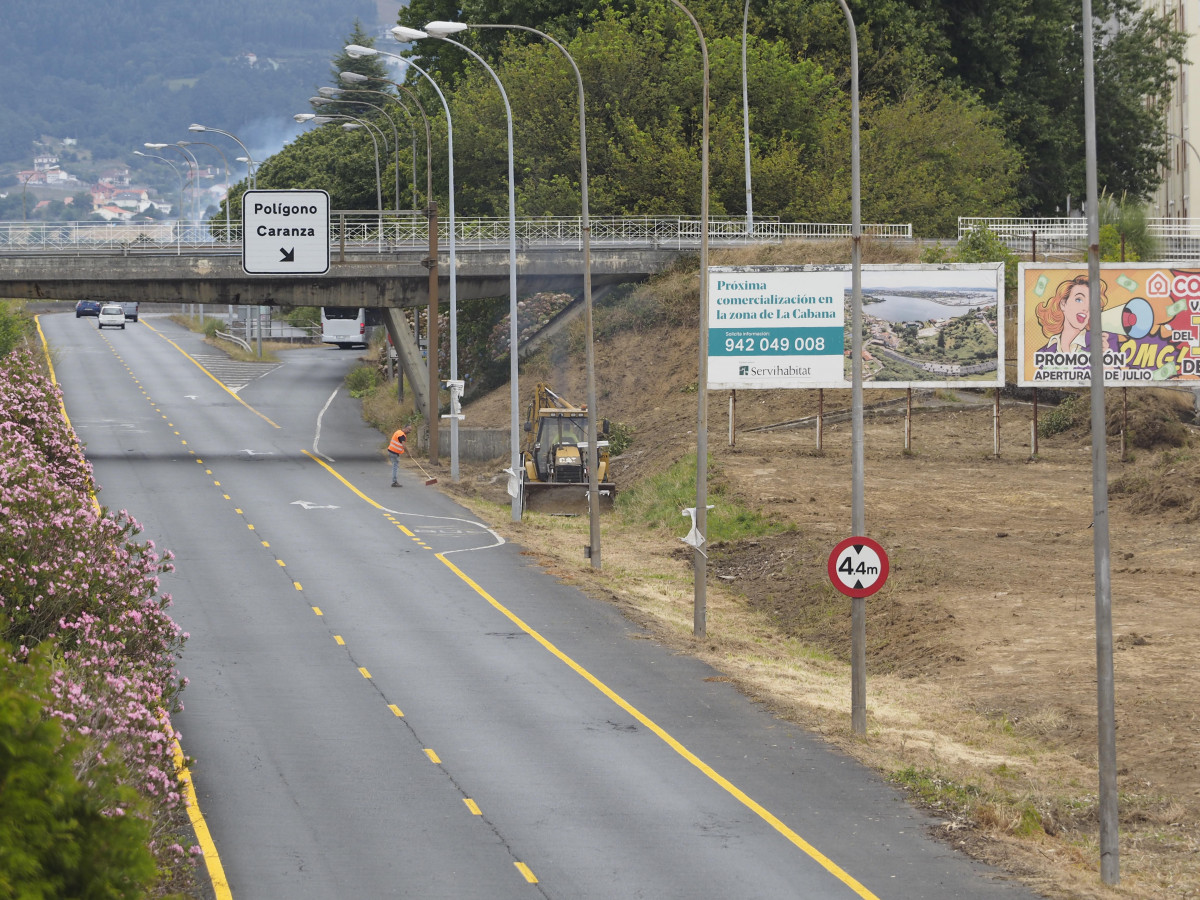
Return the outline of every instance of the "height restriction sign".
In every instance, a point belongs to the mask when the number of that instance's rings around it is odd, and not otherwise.
[[[841,541],[832,551],[828,560],[828,573],[833,586],[842,593],[853,598],[863,598],[875,593],[884,585],[889,573],[889,561],[886,552],[878,542],[866,537],[856,536]]]

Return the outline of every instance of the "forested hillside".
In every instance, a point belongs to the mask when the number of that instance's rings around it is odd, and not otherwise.
[[[204,3],[164,3],[159,0],[5,0],[0,28],[0,76],[9,87],[0,97],[0,165],[20,162],[29,167],[35,142],[43,137],[78,139],[80,151],[96,159],[124,158],[144,141],[183,140],[189,122],[197,121],[237,133],[253,121],[268,118],[286,119],[326,77],[331,56],[357,16],[372,30],[377,26],[375,0],[210,0]],[[80,162],[63,159],[69,169],[79,169]]]

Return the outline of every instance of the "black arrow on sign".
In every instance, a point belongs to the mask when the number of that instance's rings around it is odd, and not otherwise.
[[[294,262],[294,248],[291,249],[279,248],[282,255],[281,262]]]

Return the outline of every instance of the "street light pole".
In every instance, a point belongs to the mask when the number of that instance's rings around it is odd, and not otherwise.
[[[372,128],[365,121],[352,116],[342,114],[332,115],[319,115],[311,113],[300,113],[292,117],[298,123],[311,122],[319,126],[332,123],[339,120],[350,120],[342,124],[343,130],[352,130],[359,127],[364,127],[372,141],[374,152],[375,169],[377,190],[377,211],[382,214],[383,208],[379,145]]]
[[[850,47],[851,77],[852,275],[852,406],[851,413],[852,435],[852,533],[856,536],[865,536],[863,405],[861,256],[862,250],[860,152],[859,72],[856,28],[852,14],[845,0],[839,0],[848,28]],[[865,598],[853,598],[852,603],[852,645],[851,650],[852,710],[852,729],[855,734],[866,735],[866,634]]]
[[[430,75],[410,60],[396,54],[356,45],[348,45],[344,50],[353,58],[376,55],[382,55],[402,61],[425,78],[437,93],[446,116],[448,144],[448,173],[450,344],[451,381],[457,390],[458,378],[457,336],[456,251],[456,238],[453,127],[449,104],[440,88]],[[436,208],[432,194],[431,155],[427,150],[428,199],[430,211],[430,271],[429,346],[428,350],[429,378],[428,422],[431,460],[436,461],[438,453],[438,436],[439,408],[437,400],[439,383],[437,363],[439,338],[438,332],[437,223]],[[459,479],[458,418],[452,402],[451,427],[451,476],[454,481]],[[423,32],[398,26],[391,31],[397,41],[404,42],[424,37]],[[427,143],[430,139],[429,123],[426,116]]]
[[[244,143],[231,133],[216,128],[208,127],[195,123],[190,125],[188,130],[194,132],[212,132],[224,135],[235,141],[242,149],[246,155],[245,159],[247,164],[247,176],[252,189],[257,189],[254,165],[254,161],[250,152],[246,147]]]
[[[703,549],[707,539],[707,452],[708,410],[707,396],[709,321],[708,261],[709,241],[709,94],[710,73],[707,43],[698,22],[688,8],[679,0],[672,0],[673,4],[685,14],[695,29],[701,49],[703,66],[702,115],[702,149],[700,247],[699,357],[697,391],[698,397],[696,507],[693,513],[694,532],[697,536],[693,548],[693,575],[694,583],[693,632],[697,637],[706,635],[706,594],[707,556]]]
[[[180,141],[176,144],[183,146],[202,145],[211,147],[216,150],[222,159],[225,172],[224,184],[226,197],[225,208],[226,240],[230,240],[231,230],[229,204],[228,199],[230,172],[227,158],[221,149],[216,145],[209,142],[187,141]]]
[[[507,94],[499,77],[487,62],[477,53],[467,46],[435,32],[422,33],[424,37],[433,37],[458,47],[480,62],[492,77],[499,90],[506,109],[507,127],[509,228],[510,348],[510,396],[511,414],[510,418],[511,434],[510,440],[511,470],[513,478],[520,482],[519,433],[519,333],[517,304],[515,194],[512,111]],[[523,492],[517,489],[511,503],[511,520],[519,523],[522,519]]]
[[[389,123],[393,131],[393,149],[395,176],[394,195],[396,211],[399,211],[400,183],[399,168],[399,143],[398,132],[394,120],[388,115],[383,107],[361,100],[343,100],[339,101],[331,97],[321,96],[309,97],[309,102],[317,106],[325,103],[342,102],[365,106],[379,112]],[[387,152],[386,139],[384,139],[385,157]]]
[[[584,268],[583,279],[585,319],[585,359],[587,390],[587,412],[589,488],[589,543],[588,554],[593,568],[601,569],[601,541],[599,508],[598,445],[593,328],[593,305],[590,252],[590,234],[585,99],[582,77],[576,62],[564,46],[548,34],[526,26],[506,24],[466,24],[462,28],[512,29],[529,32],[539,36],[557,47],[570,64],[576,78],[580,136],[581,226]],[[443,27],[456,27],[456,23],[431,23],[426,30],[431,30],[434,24]]]
[[[742,94],[743,116],[745,184],[746,200],[746,226],[748,235],[753,233],[753,214],[751,164],[750,131],[748,96],[748,77],[747,56],[748,20],[750,0],[745,0],[744,5],[741,52],[742,76]]]
[[[1088,249],[1090,384],[1093,486],[1094,598],[1096,630],[1099,789],[1100,866],[1102,882],[1116,885],[1120,880],[1118,828],[1119,820],[1116,752],[1115,687],[1111,598],[1111,573],[1107,471],[1107,440],[1104,386],[1104,348],[1101,318],[1096,120],[1092,7],[1091,0],[1083,0],[1082,13]]]
[[[164,157],[148,154],[135,150],[133,155],[159,160],[169,165],[175,172],[180,181],[180,196],[179,201],[180,209],[182,212],[184,205],[184,179],[177,166],[170,160]]]
[[[197,206],[196,195],[196,181],[198,177],[198,164],[193,156],[176,144],[172,144],[152,142],[147,142],[142,145],[149,149],[161,150],[166,149],[172,149],[179,152],[183,155],[188,171],[189,178],[192,182],[193,188],[193,206]],[[193,178],[193,172],[196,172]]]

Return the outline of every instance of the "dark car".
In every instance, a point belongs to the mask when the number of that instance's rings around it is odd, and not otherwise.
[[[138,302],[122,302],[119,304],[123,309],[126,319],[137,323],[139,316],[139,306]]]
[[[98,301],[82,300],[77,302],[75,309],[75,317],[89,316],[98,317],[101,305]]]

